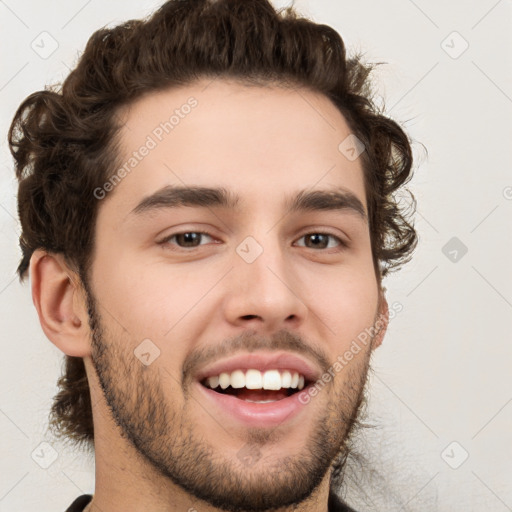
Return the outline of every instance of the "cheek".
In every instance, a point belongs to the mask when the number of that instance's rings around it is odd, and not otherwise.
[[[128,331],[133,338],[153,338],[162,340],[167,339],[166,334],[170,336],[181,328],[179,321],[188,315],[192,315],[195,307],[226,271],[218,265],[209,265],[205,268],[192,265],[172,265],[160,260],[150,262],[142,261],[124,256],[115,261],[96,267],[94,288],[103,305],[111,314],[108,319],[114,321],[112,317]]]
[[[358,272],[353,269],[343,271],[331,272],[326,275],[317,275],[313,278],[304,281],[304,297],[310,297],[305,303],[314,311],[316,317],[321,319],[327,335],[333,342],[337,351],[342,350],[362,332],[374,324],[378,303],[378,290],[375,275],[370,271]]]

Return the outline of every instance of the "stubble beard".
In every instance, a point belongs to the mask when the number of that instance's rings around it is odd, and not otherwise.
[[[223,452],[197,431],[197,427],[187,414],[190,407],[198,406],[196,401],[189,398],[182,409],[174,410],[171,402],[164,392],[161,377],[166,368],[145,367],[132,353],[130,340],[107,339],[93,295],[88,291],[89,319],[92,335],[92,361],[109,410],[123,437],[133,446],[138,454],[156,471],[189,494],[227,512],[262,512],[300,504],[312,496],[334,464],[338,475],[349,450],[349,440],[358,424],[358,418],[364,399],[364,392],[369,366],[369,353],[343,370],[347,375],[343,389],[332,389],[333,399],[326,402],[326,409],[316,419],[297,455],[281,457],[270,464],[264,457],[249,465],[237,458],[224,457]],[[270,431],[247,428],[246,438],[239,443],[248,451],[268,453],[270,446],[282,433],[279,428]],[[179,387],[184,396],[189,396],[187,391]]]

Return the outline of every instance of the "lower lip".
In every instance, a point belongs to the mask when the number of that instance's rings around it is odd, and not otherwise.
[[[283,424],[296,416],[308,405],[300,402],[299,397],[307,388],[288,397],[274,402],[264,403],[257,403],[249,402],[239,399],[232,395],[227,395],[215,392],[199,383],[197,383],[203,395],[224,413],[228,413],[242,424],[253,427],[274,427]]]

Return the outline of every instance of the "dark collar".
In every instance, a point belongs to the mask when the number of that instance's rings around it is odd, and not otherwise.
[[[328,512],[355,512],[354,510],[342,502],[338,496],[332,492],[330,492],[328,502]]]
[[[92,499],[92,495],[86,494],[87,495],[82,495],[77,498],[76,499],[70,506],[66,511],[67,512],[82,512],[83,510],[89,503]]]
[[[355,512],[355,511],[343,503],[334,493],[330,493],[328,501],[328,512]],[[92,499],[92,495],[82,495],[76,499],[66,511],[67,512],[82,512],[85,507]]]

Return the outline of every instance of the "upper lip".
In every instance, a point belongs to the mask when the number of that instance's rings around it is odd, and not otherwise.
[[[316,381],[320,377],[320,372],[314,364],[307,360],[295,354],[287,352],[264,353],[260,352],[247,353],[239,354],[226,359],[222,359],[204,367],[198,372],[196,377],[200,382],[209,377],[219,375],[224,372],[230,373],[238,369],[244,370],[255,369],[263,372],[270,369],[287,370],[304,375],[306,382]]]

